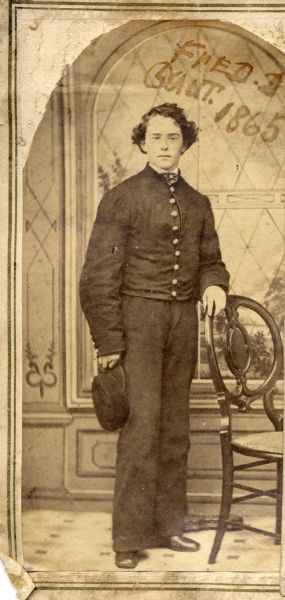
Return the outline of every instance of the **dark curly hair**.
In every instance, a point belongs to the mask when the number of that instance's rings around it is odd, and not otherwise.
[[[187,120],[184,110],[175,103],[164,103],[164,104],[151,108],[148,112],[143,115],[138,126],[134,127],[132,134],[132,142],[139,146],[140,150],[145,153],[141,145],[145,140],[146,128],[151,118],[158,115],[160,116],[172,118],[180,128],[181,130],[186,150],[198,140],[198,132],[199,130],[195,122]]]

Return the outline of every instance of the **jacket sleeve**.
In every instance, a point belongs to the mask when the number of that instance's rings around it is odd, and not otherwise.
[[[79,290],[82,309],[88,322],[93,341],[98,351],[98,355],[104,355],[124,351],[124,343],[120,289],[122,284],[127,240],[129,227],[129,212],[126,205],[115,189],[107,193],[101,200],[91,235],[80,280]]]
[[[229,274],[221,257],[220,245],[217,233],[215,227],[214,216],[209,199],[205,195],[206,207],[205,212],[204,225],[200,240],[200,252],[199,275],[199,286],[200,298],[202,298],[203,293],[206,288],[211,285],[217,285],[223,288],[227,293],[229,285]]]

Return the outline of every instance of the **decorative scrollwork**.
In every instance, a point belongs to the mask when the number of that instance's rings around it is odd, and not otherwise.
[[[30,370],[26,374],[26,381],[32,388],[39,387],[40,397],[43,398],[45,389],[45,387],[50,388],[55,386],[57,382],[57,377],[54,371],[53,357],[55,356],[54,342],[51,342],[48,348],[48,351],[44,358],[48,359],[44,362],[42,369],[40,367],[37,360],[38,355],[34,353],[29,343],[27,344],[26,353],[29,363]]]

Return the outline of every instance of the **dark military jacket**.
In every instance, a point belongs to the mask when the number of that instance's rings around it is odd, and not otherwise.
[[[218,237],[215,228],[213,215],[209,199],[194,189],[180,176],[177,182],[169,187],[164,177],[147,164],[144,170],[121,183],[105,194],[100,203],[88,247],[80,282],[80,296],[81,304],[89,325],[92,337],[100,355],[124,351],[124,337],[121,306],[121,295],[125,294],[160,300],[175,301],[198,300],[209,285],[220,285],[227,291],[229,275],[222,261]]]

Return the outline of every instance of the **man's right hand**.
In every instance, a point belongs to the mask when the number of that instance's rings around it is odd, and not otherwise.
[[[118,353],[114,353],[116,354],[112,354],[98,357],[98,366],[104,369],[111,369],[115,367],[118,363],[120,359],[120,354]]]

